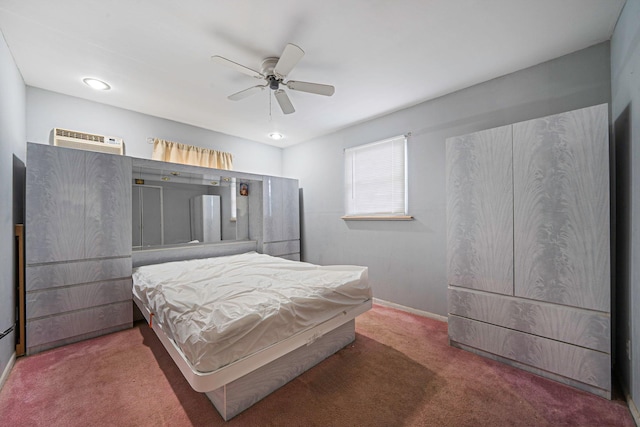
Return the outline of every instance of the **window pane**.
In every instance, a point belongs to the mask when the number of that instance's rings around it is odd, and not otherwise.
[[[346,215],[406,214],[406,175],[405,166],[406,138],[402,136],[396,138],[352,148],[345,150],[345,191]]]

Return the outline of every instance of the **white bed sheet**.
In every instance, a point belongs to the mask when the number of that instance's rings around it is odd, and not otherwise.
[[[154,314],[153,322],[161,324],[167,335],[174,340],[194,369],[201,372],[213,371],[329,319],[348,308],[359,305],[371,298],[367,267],[356,266],[319,266],[307,263],[292,261],[252,252],[246,254],[204,259],[172,262],[135,268],[133,275],[133,293]]]

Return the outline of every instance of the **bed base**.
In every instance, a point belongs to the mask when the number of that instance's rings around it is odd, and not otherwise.
[[[355,317],[371,309],[372,301],[370,300],[342,312],[325,322],[212,372],[203,373],[194,369],[174,342],[164,331],[160,325],[154,323],[153,316],[140,300],[134,296],[134,301],[192,388],[196,391],[205,393],[225,420],[228,420],[299,375],[317,364],[353,341],[355,337]]]
[[[351,320],[323,336],[312,344],[303,346],[234,381],[206,394],[225,421],[227,421],[295,378],[354,341],[355,337],[355,321]]]

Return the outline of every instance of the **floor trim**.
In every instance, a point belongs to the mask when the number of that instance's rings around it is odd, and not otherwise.
[[[382,306],[393,308],[410,313],[429,318],[445,322],[446,324],[448,321],[448,317],[409,307],[398,304],[377,298],[373,298],[373,303],[378,304]]]

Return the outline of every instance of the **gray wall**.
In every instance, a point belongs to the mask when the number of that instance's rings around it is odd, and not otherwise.
[[[14,286],[15,282],[14,271],[14,242],[13,173],[15,159],[24,164],[26,155],[25,134],[25,85],[6,43],[4,37],[0,35],[0,150],[1,154],[0,159],[0,332],[4,331],[14,323],[15,315],[14,305],[15,297]],[[0,340],[0,375],[2,374],[15,350],[15,332]]]
[[[147,138],[159,138],[233,153],[234,170],[277,176],[282,175],[282,152],[281,148],[271,146],[181,123],[102,104],[33,87],[27,87],[27,100],[26,137],[27,141],[48,144],[51,130],[56,127],[79,131],[120,137],[124,139],[126,155],[134,157],[150,159],[153,146],[147,142]]]
[[[612,114],[617,169],[616,176],[617,203],[615,216],[618,233],[614,271],[616,271],[616,302],[614,307],[616,322],[616,362],[615,370],[636,406],[640,403],[640,313],[638,309],[640,305],[640,227],[638,221],[640,217],[640,139],[640,0],[627,0],[611,40]],[[630,339],[630,357],[625,346]],[[636,423],[640,420],[636,411]]]
[[[303,218],[302,224],[303,260],[322,264],[347,263],[369,266],[369,277],[375,297],[413,308],[445,316],[447,312],[446,247],[445,138],[602,103],[610,102],[609,42],[599,45],[408,108],[284,150],[284,174],[299,179],[302,190]],[[409,194],[409,212],[416,220],[408,222],[372,221],[343,221],[343,149],[349,147],[407,133],[413,133],[408,142]]]

